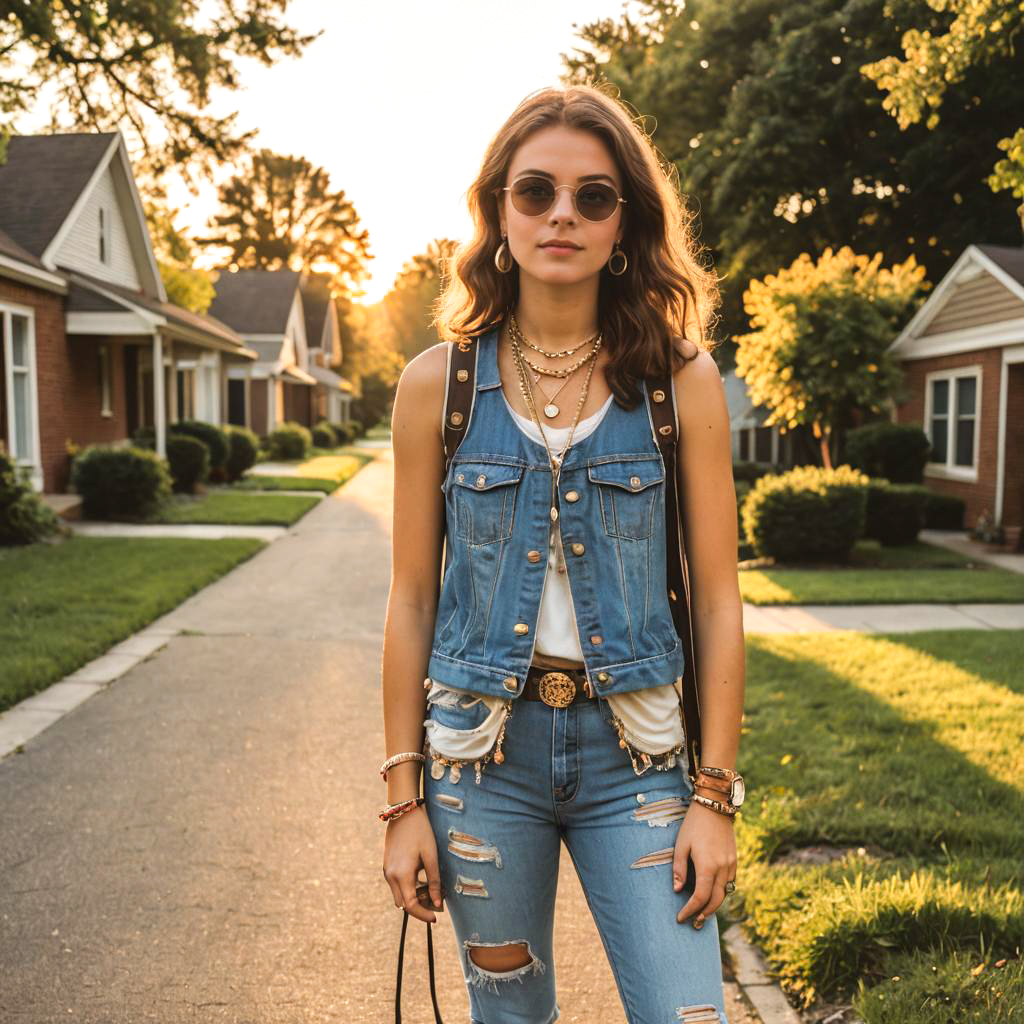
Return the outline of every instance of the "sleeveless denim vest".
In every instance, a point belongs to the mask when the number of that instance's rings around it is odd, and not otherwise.
[[[451,461],[443,484],[446,524],[445,559],[428,671],[429,678],[476,693],[509,697],[521,694],[533,655],[537,621],[547,569],[550,529],[561,529],[568,581],[588,680],[595,694],[608,695],[674,682],[684,671],[684,651],[668,604],[666,571],[665,466],[655,437],[646,383],[642,383],[644,399],[630,412],[613,400],[596,430],[570,447],[561,470],[556,498],[558,522],[551,521],[551,472],[546,447],[523,434],[505,405],[497,359],[498,327],[476,338],[476,391],[467,433]]]

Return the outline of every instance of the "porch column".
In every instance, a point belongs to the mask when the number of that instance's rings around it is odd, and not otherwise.
[[[162,339],[159,332],[154,332],[152,337],[153,393],[153,405],[156,451],[159,456],[166,457],[166,411],[164,381],[163,348]]]
[[[178,389],[177,376],[174,358],[173,341],[168,338],[167,349],[169,368],[169,409],[168,422],[173,423],[178,422]]]

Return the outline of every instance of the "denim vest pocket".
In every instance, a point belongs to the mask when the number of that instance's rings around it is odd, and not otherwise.
[[[659,456],[652,458],[626,458],[590,463],[588,467],[588,479],[597,486],[604,529],[608,536],[623,539],[644,540],[651,536],[655,501],[664,484],[664,466]]]
[[[451,689],[439,687],[435,685],[428,696],[427,715],[431,721],[448,729],[463,731],[471,731],[479,728],[489,717],[491,709],[486,701],[479,695],[458,692]]]
[[[513,529],[516,498],[524,466],[476,460],[457,463],[453,468],[452,483],[456,537],[470,544],[485,545],[509,539]]]

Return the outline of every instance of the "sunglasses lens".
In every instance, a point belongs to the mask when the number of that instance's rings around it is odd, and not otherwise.
[[[513,185],[510,193],[514,206],[520,213],[530,216],[537,216],[544,213],[552,204],[555,194],[553,185],[547,180],[539,177],[527,177],[519,180]]]
[[[592,183],[580,187],[576,194],[576,203],[579,213],[588,220],[595,221],[604,220],[611,216],[617,205],[618,196],[614,189],[603,183]]]

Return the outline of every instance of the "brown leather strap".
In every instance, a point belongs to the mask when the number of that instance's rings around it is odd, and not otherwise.
[[[681,506],[677,464],[678,421],[672,379],[670,375],[652,380],[648,389],[650,409],[656,437],[666,469],[665,508],[668,597],[676,630],[682,641],[685,659],[682,686],[684,726],[689,748],[688,775],[695,782],[700,758],[701,743],[699,703],[696,674],[696,653],[690,615],[693,602],[693,582],[688,570],[685,551],[685,525],[679,511]]]

